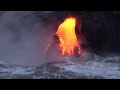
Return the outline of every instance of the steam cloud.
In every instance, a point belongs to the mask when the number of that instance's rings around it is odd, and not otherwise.
[[[2,61],[6,62],[10,64],[14,64],[29,65],[39,65],[49,61],[46,59],[45,58],[43,54],[46,47],[51,39],[51,38],[55,32],[55,24],[51,24],[53,23],[46,20],[49,18],[51,18],[51,15],[54,16],[54,12],[50,11],[38,11],[40,12],[32,11],[1,11],[0,14],[0,61]],[[48,23],[50,24],[47,24]]]

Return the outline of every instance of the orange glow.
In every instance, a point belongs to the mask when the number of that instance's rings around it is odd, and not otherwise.
[[[59,37],[60,43],[60,47],[62,51],[62,55],[67,55],[65,54],[69,55],[73,55],[74,53],[74,48],[77,47],[79,48],[78,52],[80,55],[80,48],[78,44],[76,33],[75,33],[76,19],[72,17],[65,19],[65,21],[61,24],[60,25],[58,28],[57,32],[56,33]]]
[[[52,44],[48,44],[47,48],[45,50],[44,55],[46,55],[47,50],[48,50],[51,45]]]

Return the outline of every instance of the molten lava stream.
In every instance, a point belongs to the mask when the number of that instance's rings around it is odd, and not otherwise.
[[[77,46],[78,50],[77,52],[80,54],[81,50],[80,51],[80,47],[78,43],[77,37],[75,32],[76,20],[75,18],[71,17],[66,19],[65,20],[61,25],[60,23],[60,27],[59,25],[58,29],[56,33],[58,35],[60,42],[60,47],[62,51],[62,55],[73,55],[74,54],[74,50]]]

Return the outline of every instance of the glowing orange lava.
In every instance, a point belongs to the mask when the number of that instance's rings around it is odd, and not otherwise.
[[[80,47],[79,47],[77,37],[75,32],[76,20],[75,18],[71,17],[66,19],[65,20],[61,25],[60,23],[60,27],[59,25],[58,29],[56,33],[59,37],[60,43],[60,47],[62,51],[62,55],[73,55],[74,53],[74,48],[77,47],[79,48],[78,53],[80,54]]]

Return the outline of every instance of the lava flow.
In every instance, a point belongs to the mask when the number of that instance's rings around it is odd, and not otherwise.
[[[76,21],[76,19],[72,17],[65,19],[65,21],[61,24],[60,25],[58,28],[57,32],[55,33],[58,35],[60,42],[60,47],[62,51],[62,55],[71,55],[75,54],[75,51],[77,47],[77,52],[80,56],[81,49],[80,51],[80,45],[79,45],[75,31]]]

